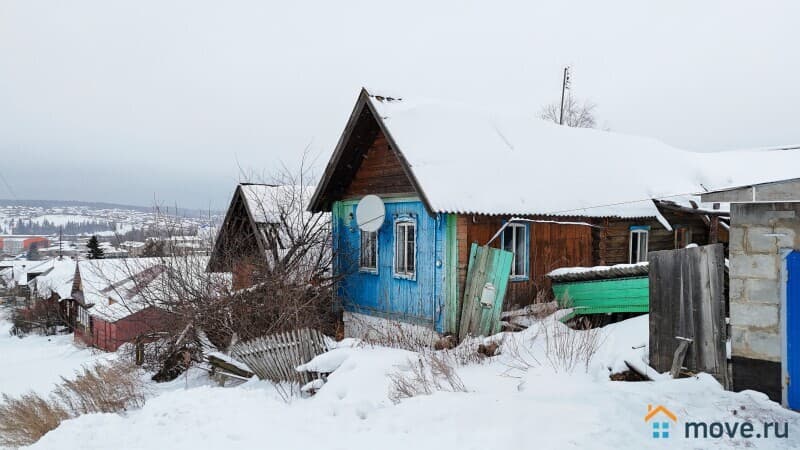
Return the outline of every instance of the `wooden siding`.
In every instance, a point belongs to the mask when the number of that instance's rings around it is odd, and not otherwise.
[[[344,278],[339,285],[338,296],[345,310],[353,312],[413,323],[443,332],[445,325],[445,313],[444,296],[446,220],[444,215],[433,217],[428,215],[420,199],[393,199],[385,198],[386,214],[385,220],[378,232],[377,272],[359,270],[360,232],[355,221],[357,201],[338,201],[334,203],[332,222],[336,258],[334,271]],[[400,217],[408,217],[416,219],[416,269],[414,279],[401,278],[394,274],[394,220]]]
[[[259,236],[256,225],[252,221],[246,207],[241,188],[237,187],[218,236],[209,260],[208,269],[213,272],[233,272],[239,270],[236,266],[247,265],[251,261],[261,256],[258,240]],[[236,288],[249,287],[250,280],[240,275]]]
[[[170,314],[164,310],[153,307],[148,307],[131,315],[114,322],[110,322],[97,317],[92,317],[92,330],[86,330],[81,327],[75,327],[75,340],[105,351],[114,352],[124,343],[134,341],[140,336],[167,329],[169,324]]]
[[[344,193],[344,198],[359,198],[369,194],[382,195],[413,195],[415,190],[396,153],[389,145],[385,136],[380,131],[363,156],[358,168]]]
[[[634,226],[649,226],[648,251],[672,250],[676,248],[674,229],[680,226],[688,228],[691,232],[691,241],[700,245],[708,244],[709,230],[701,216],[680,212],[664,211],[663,215],[672,226],[673,230],[669,231],[658,221],[654,219],[601,219],[595,222],[602,227],[594,231],[593,252],[596,265],[609,265],[629,263],[629,250],[630,228]],[[727,240],[727,234],[719,236],[721,241]]]
[[[509,282],[505,303],[506,310],[533,303],[539,290],[550,290],[550,281],[544,276],[550,271],[560,267],[573,266],[593,266],[592,247],[592,228],[587,226],[550,223],[529,223],[529,276],[527,280],[514,280]],[[474,242],[484,246],[499,229],[508,218],[496,216],[482,216],[458,215],[457,227],[459,290],[462,297],[468,262],[469,245]],[[499,236],[490,246],[499,248],[501,244]]]

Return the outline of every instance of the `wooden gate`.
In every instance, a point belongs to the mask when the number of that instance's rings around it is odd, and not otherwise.
[[[471,247],[459,331],[459,341],[470,335],[475,336],[483,335],[487,336],[500,331],[500,318],[514,253],[473,243]]]
[[[649,289],[650,305],[649,328],[650,332],[649,343],[650,365],[660,372],[670,371],[680,342],[691,340],[682,365],[690,372],[705,372],[714,376],[726,389],[730,387],[727,367],[724,280],[724,251],[722,243],[700,247],[653,252],[649,253]]]

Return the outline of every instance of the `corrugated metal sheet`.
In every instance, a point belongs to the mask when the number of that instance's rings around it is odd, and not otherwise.
[[[585,281],[645,276],[649,274],[649,265],[645,263],[640,264],[623,264],[612,266],[600,266],[585,268],[581,267],[556,269],[546,275],[555,283],[561,283],[577,281]]]

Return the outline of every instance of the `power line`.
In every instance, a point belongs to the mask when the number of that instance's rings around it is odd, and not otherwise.
[[[659,200],[687,196],[696,196],[697,192],[686,192],[688,193],[675,194],[663,196],[621,202],[590,206],[563,210],[553,211],[545,213],[541,213],[541,215],[556,215],[564,213],[607,207],[624,205]]]

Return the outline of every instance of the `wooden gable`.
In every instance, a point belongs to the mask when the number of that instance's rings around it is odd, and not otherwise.
[[[212,272],[229,272],[233,270],[232,264],[234,260],[250,258],[256,254],[261,245],[257,228],[247,209],[241,188],[237,187],[223,223],[218,234],[208,265],[208,270]]]
[[[368,93],[363,88],[352,113],[309,205],[309,210],[313,212],[330,211],[335,201],[347,198],[356,198],[369,194],[376,194],[386,196],[400,196],[415,195],[419,197],[425,206],[427,212],[432,215],[434,211],[414,175],[403,154],[384,125],[381,118],[370,103]]]
[[[372,143],[361,157],[360,164],[344,192],[343,198],[359,198],[369,194],[384,195],[409,195],[415,192],[413,185],[396,153],[391,147],[383,133],[379,131]]]

